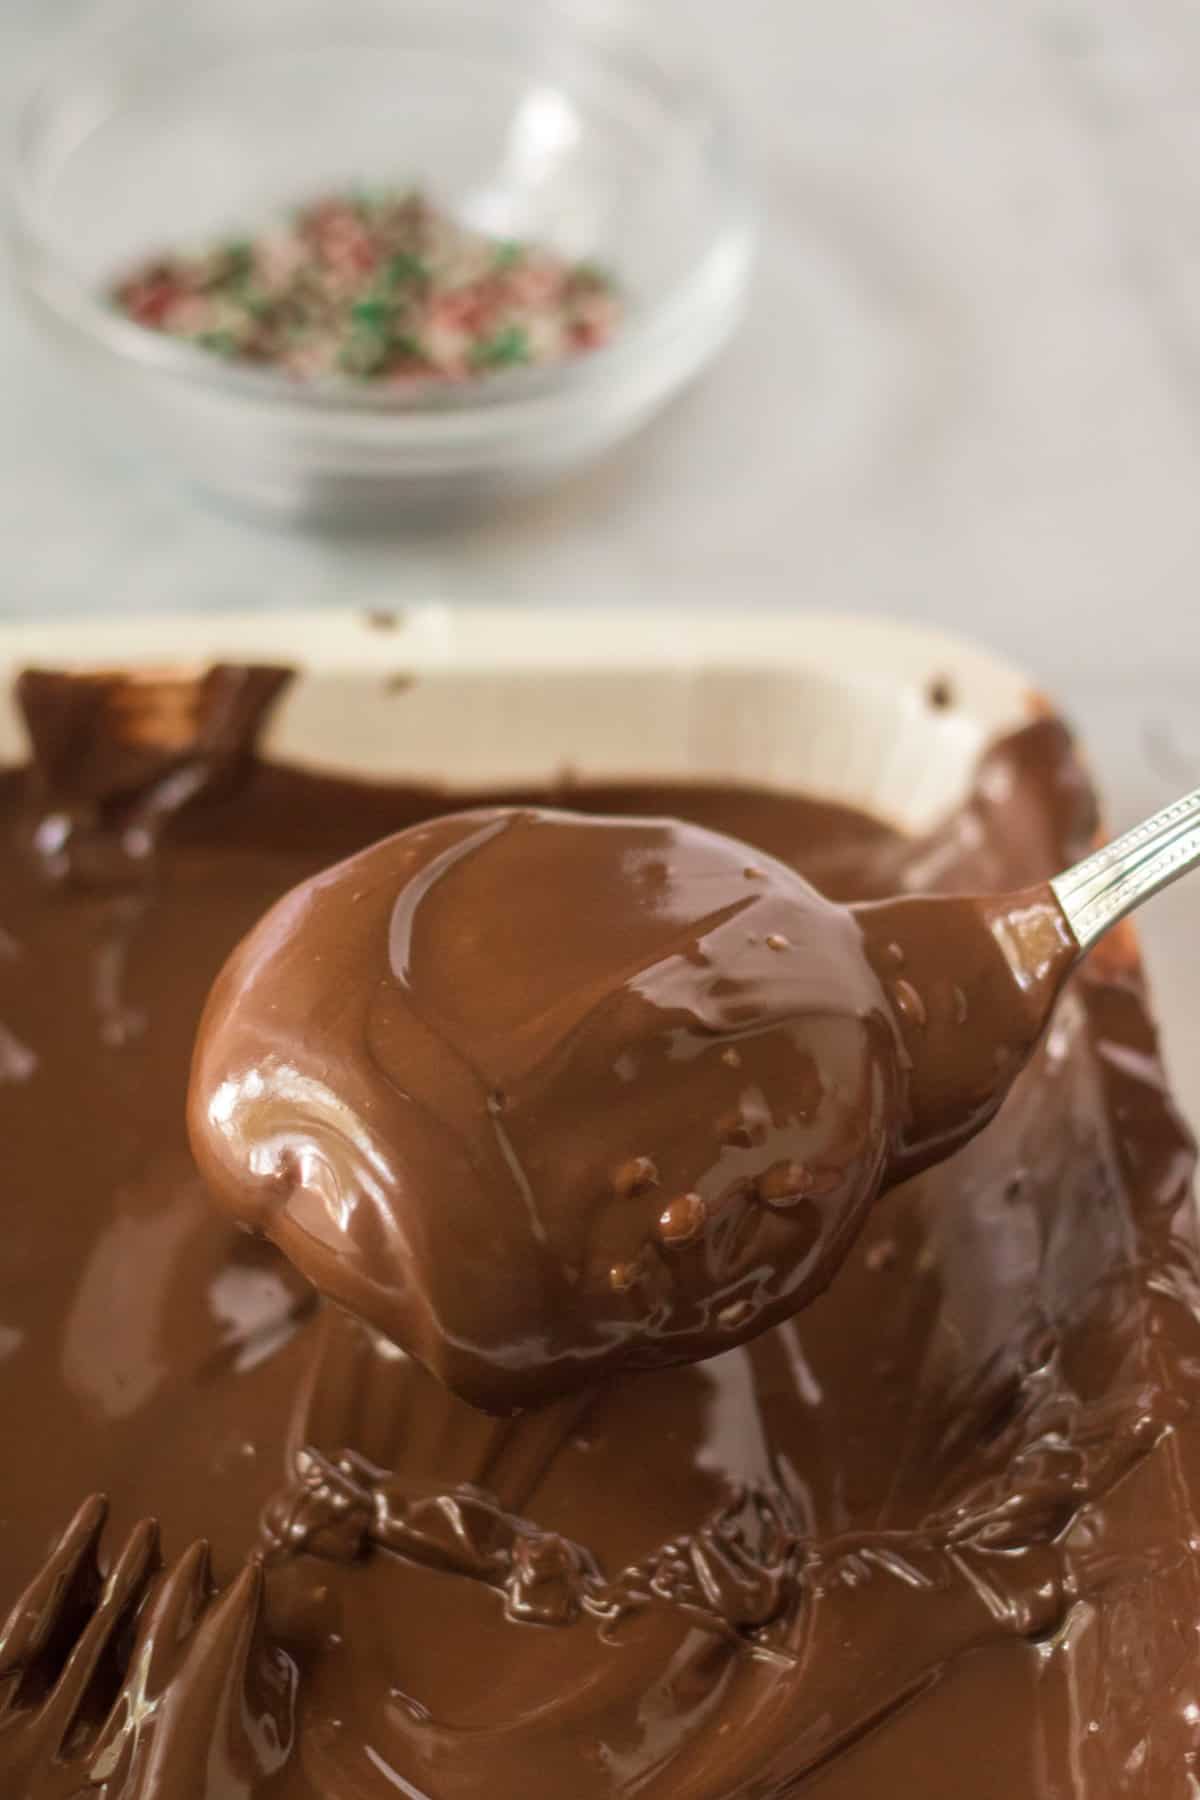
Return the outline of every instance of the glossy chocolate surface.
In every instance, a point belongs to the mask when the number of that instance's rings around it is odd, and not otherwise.
[[[1130,939],[1123,935],[1072,976],[1051,1030],[999,1117],[948,1163],[898,1187],[875,1208],[832,1285],[803,1314],[708,1362],[622,1376],[515,1419],[487,1418],[310,1290],[278,1253],[214,1209],[189,1154],[183,1113],[190,1054],[205,995],[239,939],[280,896],[334,861],[447,808],[445,795],[346,784],[253,764],[240,751],[280,678],[220,671],[204,695],[175,693],[166,734],[151,690],[29,684],[42,772],[13,771],[0,785],[0,1099],[8,1225],[0,1255],[0,1608],[17,1602],[0,1636],[0,1794],[51,1800],[97,1791],[109,1800],[394,1800],[786,1799],[897,1800],[1189,1800],[1199,1771],[1200,1439],[1192,1404],[1200,1369],[1191,1145],[1167,1098]],[[640,786],[520,795],[522,804],[682,817],[740,836],[840,900],[868,900],[907,890],[1010,890],[1038,883],[1086,849],[1095,828],[1092,800],[1061,728],[1046,721],[995,748],[968,803],[925,843],[798,795]]]

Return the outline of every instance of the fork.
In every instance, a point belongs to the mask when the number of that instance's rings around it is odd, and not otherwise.
[[[266,1641],[262,1618],[264,1579],[261,1559],[250,1560],[223,1592],[213,1582],[208,1544],[195,1541],[169,1566],[163,1563],[157,1523],[145,1518],[131,1529],[105,1574],[100,1551],[109,1508],[103,1496],[92,1496],[82,1504],[0,1628],[0,1792],[65,1800],[90,1785],[122,1800],[150,1800],[161,1791],[191,1792],[204,1768],[228,1771],[230,1793],[245,1790],[280,1766],[290,1753],[296,1670],[288,1657]]]

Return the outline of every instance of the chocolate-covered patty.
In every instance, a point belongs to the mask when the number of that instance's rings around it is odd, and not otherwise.
[[[202,1172],[240,1218],[271,1236],[316,1286],[389,1334],[468,1399],[504,1410],[628,1366],[710,1354],[746,1337],[823,1286],[878,1185],[898,1119],[898,1042],[855,922],[775,860],[694,825],[525,810],[468,812],[413,828],[351,859],[287,896],[244,943],[220,976],[198,1037],[191,1098],[192,1137]]]
[[[674,820],[499,808],[439,818],[385,840],[289,893],[239,948],[219,978],[198,1033],[190,1101],[191,1138],[202,1174],[242,1223],[271,1237],[314,1285],[413,1353],[463,1398],[500,1411],[538,1403],[616,1372],[714,1355],[794,1313],[827,1285],[884,1185],[953,1149],[992,1114],[1040,1023],[1032,968],[1014,973],[979,903],[927,897],[851,911],[822,897],[788,865],[723,834]],[[1062,919],[1048,934],[1055,975],[1069,968],[1074,947]],[[1017,921],[1054,917],[1050,894],[1022,898]]]
[[[801,1315],[708,1362],[612,1379],[539,1412],[499,1422],[470,1409],[384,1340],[317,1299],[281,1256],[216,1210],[189,1156],[183,1114],[191,1046],[207,990],[240,939],[289,889],[380,838],[447,811],[447,795],[334,781],[258,765],[241,753],[269,687],[229,670],[159,714],[154,687],[30,685],[41,770],[0,780],[0,1104],[6,1207],[0,1262],[0,1614],[0,1795],[56,1800],[94,1790],[110,1800],[394,1800],[394,1795],[501,1800],[855,1800],[884,1792],[901,1800],[1189,1800],[1200,1739],[1195,1647],[1200,1446],[1192,1399],[1200,1360],[1191,1147],[1167,1099],[1134,959],[1120,943],[1073,976],[1051,1033],[998,1119],[949,1163],[897,1188],[874,1209],[833,1286]],[[933,840],[912,843],[860,816],[791,793],[654,785],[462,797],[464,802],[681,817],[743,838],[841,901],[929,887],[1000,891],[1039,881],[1088,847],[1094,810],[1063,732],[1046,722],[996,747],[969,799]]]

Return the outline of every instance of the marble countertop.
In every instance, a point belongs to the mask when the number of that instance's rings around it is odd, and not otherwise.
[[[1200,13],[1191,0],[1011,0],[1006,6],[964,7],[960,0],[910,0],[902,19],[881,0],[802,8],[789,0],[742,0],[735,35],[719,0],[639,0],[714,48],[748,123],[767,215],[767,244],[748,323],[716,371],[633,448],[565,490],[468,526],[365,541],[281,531],[211,509],[85,429],[56,385],[8,287],[0,282],[0,618],[112,611],[337,605],[376,608],[442,599],[561,606],[608,604],[746,605],[881,612],[948,627],[991,644],[1028,668],[1080,724],[1116,826],[1200,781],[1200,614],[1194,598],[1200,555]],[[1190,1111],[1200,1120],[1200,967],[1194,882],[1157,901],[1144,926],[1174,1064]],[[81,10],[77,0],[4,0],[0,18],[0,106],[25,60]]]

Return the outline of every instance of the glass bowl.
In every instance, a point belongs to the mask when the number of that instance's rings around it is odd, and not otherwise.
[[[161,7],[78,39],[28,99],[18,118],[10,222],[15,266],[36,313],[86,389],[85,405],[208,490],[282,515],[337,517],[541,485],[602,452],[643,424],[710,360],[738,320],[752,259],[754,227],[736,140],[719,101],[673,46],[623,22],[612,6],[449,0],[213,0],[203,8]],[[623,291],[627,315],[609,345],[549,369],[517,369],[403,401],[347,379],[308,384],[239,366],[125,320],[105,297],[112,282],[149,255],[264,224],[299,202],[348,187],[414,184],[467,223],[502,238],[533,239],[611,270]]]

